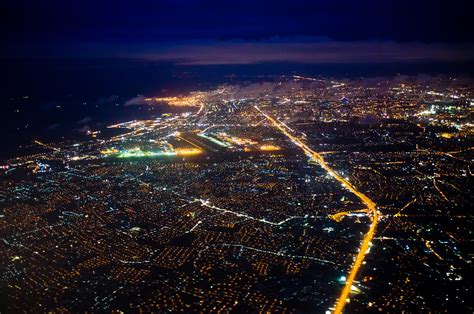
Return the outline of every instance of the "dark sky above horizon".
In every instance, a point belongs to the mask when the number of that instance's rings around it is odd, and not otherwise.
[[[466,1],[405,1],[330,0],[324,1],[275,0],[271,1],[243,0],[237,1],[196,1],[174,0],[163,1],[141,0],[129,1],[119,0],[45,1],[20,0],[16,1],[3,1],[0,5],[1,18],[3,25],[0,29],[0,38],[3,44],[0,57],[136,57],[170,61],[186,64],[224,64],[228,63],[245,64],[272,61],[316,63],[414,61],[472,61],[474,53],[471,11]]]

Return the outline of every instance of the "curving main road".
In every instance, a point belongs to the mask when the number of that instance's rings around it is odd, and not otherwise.
[[[286,136],[296,145],[301,148],[304,152],[318,163],[329,174],[333,177],[352,193],[358,197],[367,208],[371,216],[371,223],[368,231],[364,236],[358,253],[348,275],[344,286],[338,299],[335,304],[334,313],[338,314],[342,312],[349,298],[349,294],[355,278],[356,277],[368,250],[371,244],[379,218],[379,214],[377,210],[376,205],[373,201],[357,189],[349,182],[330,168],[321,155],[311,149],[297,137],[292,135],[288,130],[291,129],[283,123],[273,118],[256,106],[254,106],[267,120],[282,133]]]

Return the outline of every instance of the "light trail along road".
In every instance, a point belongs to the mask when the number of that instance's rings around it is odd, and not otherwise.
[[[271,124],[275,127],[291,140],[296,145],[301,148],[304,152],[318,163],[324,170],[338,181],[352,193],[358,197],[367,208],[371,217],[371,223],[368,231],[364,236],[358,253],[348,275],[344,286],[338,299],[335,304],[334,313],[338,314],[342,312],[347,301],[355,278],[364,259],[373,238],[379,217],[376,205],[373,201],[361,192],[356,189],[353,185],[330,168],[321,155],[311,149],[297,137],[289,133],[290,128],[284,124],[284,123],[273,118],[256,106],[254,107],[271,122]]]

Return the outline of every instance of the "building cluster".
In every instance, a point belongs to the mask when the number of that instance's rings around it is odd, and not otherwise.
[[[195,111],[182,114],[169,114],[153,120],[136,120],[108,126],[119,131],[119,135],[103,138],[99,130],[87,141],[32,142],[35,152],[5,161],[0,167],[0,293],[8,311],[161,311],[312,312],[333,310],[371,221],[370,211],[356,195],[271,123],[259,110],[263,110],[283,125],[296,138],[321,155],[329,167],[375,202],[381,217],[362,266],[352,286],[347,311],[377,310],[387,312],[443,311],[454,308],[469,312],[474,309],[469,297],[473,257],[472,205],[472,119],[474,96],[472,89],[452,79],[423,81],[410,78],[335,80],[295,76],[275,78],[272,82],[222,86],[215,90],[195,93],[188,97],[151,98],[145,100],[150,106],[163,102],[177,106],[194,105]]]

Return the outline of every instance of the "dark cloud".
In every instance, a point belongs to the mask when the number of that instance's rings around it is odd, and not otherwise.
[[[142,105],[146,103],[145,101],[145,97],[143,96],[137,96],[125,101],[124,106],[138,105]]]
[[[88,116],[85,117],[77,121],[77,124],[86,124],[92,121],[92,118]]]
[[[84,125],[83,127],[76,129],[79,133],[86,133],[91,130],[91,127],[88,125]]]
[[[286,40],[221,42],[189,43],[178,44],[165,47],[144,47],[141,53],[131,52],[127,56],[131,56],[163,61],[174,61],[179,64],[193,65],[210,64],[250,64],[268,62],[326,63],[376,63],[399,62],[438,62],[453,61],[464,62],[474,61],[474,45],[466,44],[462,45],[430,44],[415,42],[400,43],[387,41],[383,42],[338,41],[302,40]]]
[[[112,96],[105,97],[101,97],[95,102],[99,105],[105,105],[109,104],[116,103],[118,99],[118,96],[116,95],[110,95]]]
[[[111,57],[141,59],[159,61],[165,64],[191,65],[250,64],[287,62],[312,64],[371,63],[445,62],[474,62],[474,43],[453,44],[441,43],[407,42],[383,41],[339,41],[310,37],[299,37],[291,38],[272,38],[265,40],[237,40],[221,41],[217,40],[193,41],[184,41],[172,43],[145,43],[130,45],[119,45],[105,46],[101,44],[90,44],[87,50],[81,50],[82,44],[71,45],[68,50],[62,50],[62,54],[71,57]],[[53,46],[48,49],[36,52],[40,56],[56,56],[57,46]],[[117,95],[99,99],[97,104],[114,103],[118,101]]]
[[[55,130],[59,128],[60,126],[60,124],[59,123],[55,123],[50,125],[46,128],[49,130]]]

